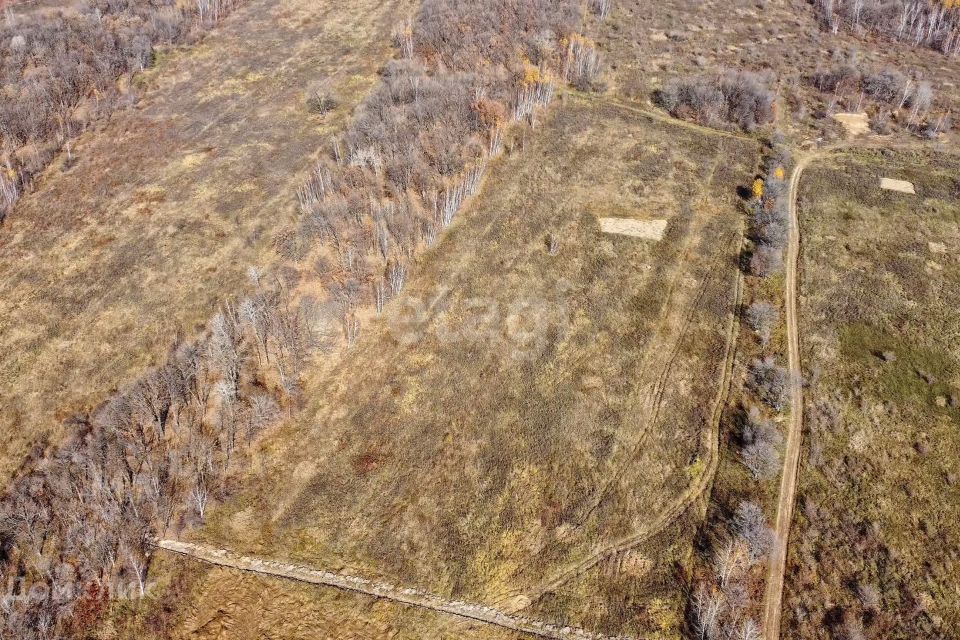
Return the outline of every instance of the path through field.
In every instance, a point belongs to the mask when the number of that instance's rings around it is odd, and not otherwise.
[[[525,617],[513,615],[490,607],[459,601],[452,601],[424,591],[396,586],[359,577],[254,557],[237,555],[224,550],[204,545],[168,540],[160,540],[155,543],[156,547],[210,564],[270,576],[332,587],[482,622],[539,637],[560,640],[632,640],[626,637],[615,638],[593,633],[574,627],[556,625]]]
[[[801,176],[808,163],[820,156],[813,154],[799,159],[791,177],[788,194],[789,202],[790,230],[786,260],[785,301],[791,409],[787,425],[787,436],[775,526],[775,540],[769,562],[765,601],[764,624],[766,640],[777,640],[779,635],[783,586],[789,535],[795,499],[802,435],[802,416],[803,404],[797,312],[797,268],[799,253],[799,231],[797,207],[797,192]]]

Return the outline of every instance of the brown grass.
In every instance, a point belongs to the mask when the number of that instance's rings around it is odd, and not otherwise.
[[[6,434],[0,452],[0,475],[11,473],[30,444],[49,435],[55,442],[63,432],[60,420],[98,405],[110,390],[159,359],[178,330],[190,335],[224,299],[244,289],[246,267],[270,260],[272,233],[295,214],[295,190],[311,157],[329,131],[338,129],[375,79],[375,69],[388,53],[391,24],[411,5],[407,2],[311,3],[296,0],[256,0],[243,7],[195,49],[167,57],[143,77],[145,92],[139,104],[77,140],[74,165],[51,168],[32,193],[23,198],[0,238],[0,372],[0,432]],[[322,118],[310,115],[304,102],[307,85],[321,76],[330,76],[341,103],[338,109]]]
[[[358,343],[307,386],[305,413],[273,441],[243,492],[211,518],[203,536],[235,549],[350,570],[467,599],[491,602],[517,589],[528,589],[602,544],[625,536],[667,505],[696,474],[711,399],[718,394],[740,235],[735,191],[750,181],[756,150],[754,143],[706,138],[679,127],[663,127],[631,112],[570,97],[526,140],[523,154],[497,163],[482,192],[440,242],[421,258],[409,287],[361,337]],[[660,243],[601,234],[597,218],[629,211],[669,218],[668,230]],[[551,257],[544,244],[548,231],[560,238],[560,254]]]
[[[953,156],[890,153],[854,155],[809,169],[801,185],[802,262],[801,329],[804,369],[813,381],[806,398],[807,451],[802,461],[798,505],[788,565],[785,634],[798,638],[822,637],[824,627],[839,633],[850,620],[861,621],[871,638],[951,637],[960,623],[960,596],[956,590],[960,566],[960,408],[950,405],[950,397],[960,394],[960,353],[956,341],[956,300],[960,298],[960,236],[960,185],[956,177],[960,162]],[[917,196],[879,190],[878,179],[891,174],[915,183]],[[876,590],[879,600],[875,609],[865,605],[857,590],[866,586]],[[945,253],[932,253],[930,243],[943,243]]]

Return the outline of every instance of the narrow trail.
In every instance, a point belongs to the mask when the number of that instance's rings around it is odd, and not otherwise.
[[[788,365],[790,385],[790,403],[791,407],[787,428],[783,470],[779,492],[775,525],[775,539],[769,560],[764,609],[764,631],[766,640],[779,640],[783,588],[789,537],[795,500],[802,438],[803,412],[803,384],[800,357],[797,305],[799,245],[799,220],[797,208],[797,195],[799,183],[804,170],[814,160],[822,157],[829,152],[812,153],[799,159],[792,173],[788,189],[790,225],[786,263],[785,290],[785,313],[788,349]]]
[[[160,540],[153,543],[154,547],[217,566],[240,570],[260,575],[282,578],[317,585],[321,585],[392,601],[492,625],[542,638],[558,640],[635,640],[627,636],[613,637],[592,633],[576,627],[556,625],[531,618],[510,614],[500,610],[482,605],[445,599],[437,595],[415,589],[402,587],[350,575],[326,571],[303,566],[237,554],[210,546],[171,540]]]
[[[628,536],[597,549],[584,559],[562,570],[530,590],[522,594],[532,602],[593,568],[606,559],[637,547],[661,532],[687,511],[711,486],[719,463],[719,431],[720,421],[728,395],[732,378],[736,340],[739,329],[739,316],[738,309],[742,298],[743,278],[741,270],[737,270],[733,299],[733,304],[726,329],[726,338],[721,383],[712,407],[710,424],[704,435],[705,467],[696,479],[665,509],[651,522]],[[743,237],[742,229],[737,238],[742,245]]]

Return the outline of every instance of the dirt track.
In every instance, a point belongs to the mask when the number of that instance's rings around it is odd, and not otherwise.
[[[540,637],[561,640],[632,640],[626,637],[615,638],[593,633],[574,627],[556,625],[525,617],[508,614],[493,608],[465,602],[448,600],[436,595],[410,588],[405,588],[349,575],[314,569],[308,567],[234,554],[225,550],[202,545],[170,540],[161,540],[154,543],[155,547],[202,561],[213,565],[319,585],[324,585],[469,619]]]
[[[671,505],[645,526],[617,541],[596,550],[583,560],[560,571],[533,589],[523,594],[532,603],[545,594],[555,590],[564,584],[588,571],[606,559],[637,547],[661,532],[683,514],[712,486],[719,461],[719,431],[721,415],[726,402],[732,376],[736,338],[739,328],[738,313],[732,312],[728,320],[722,380],[712,407],[710,427],[704,434],[703,448],[707,453],[705,468],[681,494],[675,499]],[[736,310],[739,306],[742,294],[742,274],[738,273],[732,309]],[[741,233],[737,242],[743,242]]]
[[[781,481],[775,526],[775,540],[769,562],[764,611],[764,629],[766,640],[777,640],[779,635],[783,586],[790,528],[795,499],[802,435],[803,416],[802,377],[800,362],[797,311],[797,268],[799,252],[799,234],[797,204],[797,190],[803,171],[812,160],[818,158],[820,154],[812,154],[799,159],[790,179],[788,196],[789,200],[790,230],[786,260],[785,307],[788,349],[788,361],[791,409],[788,422],[783,471]]]

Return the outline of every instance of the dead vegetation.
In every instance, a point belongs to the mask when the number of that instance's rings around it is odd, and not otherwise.
[[[87,131],[76,140],[69,170],[53,172],[20,199],[17,215],[8,218],[0,238],[0,346],[0,428],[6,436],[0,444],[0,473],[8,478],[31,448],[55,446],[72,428],[63,421],[92,411],[114,391],[163,361],[174,336],[194,337],[219,305],[249,292],[248,267],[278,261],[272,246],[278,230],[296,218],[296,188],[304,178],[305,159],[334,132],[342,131],[350,111],[376,82],[376,71],[390,54],[389,27],[408,6],[401,2],[344,5],[306,3],[299,0],[257,0],[241,7],[199,46],[165,57],[139,77],[144,85],[138,108],[119,110],[100,129]],[[331,78],[330,89],[340,97],[340,106],[322,117],[308,113],[304,91],[316,77]],[[253,32],[261,46],[250,47]]]
[[[873,69],[859,61],[857,51],[846,54],[837,51],[831,67],[815,72],[808,81],[822,93],[830,97],[824,100],[824,113],[831,114],[844,110],[871,113],[871,124],[874,131],[881,134],[890,134],[895,123],[908,131],[933,139],[953,126],[948,110],[938,106],[932,82],[914,74],[906,74],[895,68]]]
[[[775,97],[769,86],[771,79],[762,75],[741,71],[725,71],[715,74],[673,79],[665,84],[655,97],[657,103],[676,117],[693,119],[705,125],[716,126],[723,124],[731,124],[747,131],[753,131],[756,127],[772,122],[774,117]]]
[[[175,532],[205,519],[212,505],[230,494],[230,477],[248,461],[248,444],[297,402],[300,375],[312,347],[318,313],[310,298],[290,297],[291,274],[248,269],[243,287],[250,293],[233,303],[229,286],[205,294],[228,298],[195,340],[175,339],[161,363],[130,379],[123,369],[105,370],[104,348],[73,338],[87,348],[99,374],[128,379],[113,394],[85,379],[84,392],[108,396],[91,411],[72,411],[59,432],[54,425],[31,422],[19,431],[24,439],[50,428],[52,446],[36,446],[5,491],[1,516],[3,636],[20,638],[87,637],[109,612],[140,599],[148,588],[151,554],[147,542],[160,532]],[[170,89],[190,82],[192,61],[213,75],[179,96],[195,108],[190,117],[205,116],[205,81],[223,87],[250,58],[235,56],[221,68],[210,65],[203,52],[190,52],[175,68]],[[121,297],[125,304],[140,302],[171,317],[190,312],[191,293],[173,281],[179,305],[155,303],[163,293],[151,290],[150,251],[145,251],[126,273],[102,280],[102,285],[128,292],[124,278],[138,277],[138,290],[148,292],[147,299]],[[312,130],[315,126],[305,120],[301,94],[284,89],[267,95],[238,91],[250,109],[267,100],[271,106],[294,104],[298,128],[278,117],[277,132],[247,129],[245,134],[270,149],[271,135],[279,135],[300,161],[302,151],[285,134]],[[12,262],[25,245],[39,252],[49,233],[28,208],[9,222],[18,233],[3,242],[4,260]],[[41,290],[36,273],[56,266],[57,245],[63,242],[65,225],[54,225],[54,248],[43,253],[49,260],[17,261],[4,285],[29,288],[35,297]],[[163,173],[171,159],[179,169],[185,141],[164,139],[174,157],[153,166],[153,177],[196,188],[212,177],[209,171],[195,171],[192,181]],[[285,5],[286,17],[274,21],[276,5],[265,3],[264,19],[287,45],[291,42],[290,19],[297,19],[297,5]],[[34,326],[13,321],[31,304],[6,295],[4,327]],[[323,57],[306,47],[295,68],[279,66],[289,78],[297,69],[314,73]],[[199,265],[190,252],[204,247],[199,241],[171,261],[159,260],[167,270]],[[60,178],[69,183],[96,172],[96,155]],[[243,23],[232,25],[214,37],[226,48],[238,37],[245,42]],[[357,72],[373,66],[378,46],[357,49]],[[147,210],[169,206],[161,188],[141,200]],[[140,221],[137,232],[146,243],[157,240],[155,224]],[[215,233],[211,255],[231,247],[224,233]],[[77,238],[89,238],[87,227],[65,216]],[[129,257],[120,249],[105,261],[108,271]],[[119,342],[110,346],[133,360],[143,356],[142,350],[124,354],[120,335],[110,335]],[[119,137],[104,141],[114,150],[138,142]],[[16,348],[9,356],[18,364],[36,354]],[[71,194],[82,208],[91,193],[79,188]],[[246,257],[256,255],[256,243],[242,234],[235,242],[248,241]],[[24,376],[2,390],[8,395],[30,381]],[[22,205],[50,205],[30,193]],[[340,65],[351,59],[328,49],[326,53]],[[264,199],[250,205],[276,202],[277,194],[263,191]],[[202,282],[207,271],[189,268],[192,278]],[[46,185],[54,195],[63,186],[52,180]],[[58,290],[67,292],[70,280],[57,280]],[[280,163],[289,157],[270,151],[271,159]],[[231,139],[216,131],[207,141]],[[176,206],[187,219],[198,212]],[[51,331],[64,330],[55,315]],[[23,340],[21,330],[3,339]],[[293,190],[293,180],[274,184]],[[139,324],[149,326],[152,316],[144,316]],[[77,323],[92,309],[77,312]],[[12,411],[4,419],[23,419]],[[18,366],[4,374],[17,375]],[[257,179],[274,180],[270,173]],[[100,160],[113,163],[112,154]]]
[[[527,140],[528,153],[498,161],[474,204],[417,263],[416,274],[380,318],[371,321],[333,373],[318,380],[303,419],[273,440],[268,470],[250,484],[243,497],[216,511],[201,534],[217,544],[260,548],[273,556],[324,566],[343,564],[360,575],[419,585],[448,597],[493,604],[506,594],[535,587],[546,577],[585,558],[596,545],[623,537],[665,506],[704,470],[703,436],[710,410],[694,398],[716,397],[726,344],[739,235],[732,185],[749,181],[749,167],[722,162],[733,144],[738,157],[750,157],[750,142],[705,139],[681,129],[662,131],[625,110],[575,102],[561,105]],[[594,594],[556,608],[549,593],[530,615],[608,633],[640,631],[638,614],[659,598],[676,610],[676,593],[665,585],[622,607],[597,609]],[[623,207],[671,212],[666,235],[659,243],[602,235],[595,216]],[[544,250],[543,228],[562,238],[561,261]],[[628,577],[613,574],[607,592],[626,595],[635,591]],[[295,477],[297,490],[274,479]],[[310,452],[291,443],[312,441]]]
[[[333,142],[298,193],[302,216],[297,226],[283,236],[277,248],[288,260],[311,263],[338,307],[346,341],[355,342],[361,328],[360,309],[372,304],[378,312],[401,291],[415,254],[431,245],[480,185],[490,159],[502,152],[505,130],[513,121],[533,122],[534,110],[550,102],[559,77],[585,89],[594,86],[599,74],[599,60],[593,45],[575,32],[580,17],[581,3],[571,0],[557,4],[534,0],[519,2],[494,1],[466,4],[434,0],[424,2],[411,22],[393,30],[399,56],[385,66],[381,84],[367,97],[344,135]]]
[[[8,12],[0,25],[0,84],[3,98],[0,102],[0,212],[0,223],[10,213],[21,191],[46,167],[61,148],[65,148],[69,161],[73,139],[92,123],[132,98],[118,83],[119,78],[141,72],[153,63],[156,48],[188,42],[196,38],[198,30],[218,23],[240,0],[199,0],[191,10],[171,0],[123,0],[119,2],[90,0],[65,8],[19,14]]]
[[[0,538],[6,551],[2,568],[4,590],[4,634],[26,640],[54,636],[83,636],[98,627],[99,615],[77,616],[76,611],[110,598],[144,596],[152,550],[148,543],[169,528],[175,531],[203,519],[208,505],[225,496],[227,476],[246,460],[246,448],[260,431],[280,417],[281,407],[295,395],[303,365],[314,344],[306,323],[309,312],[293,306],[279,284],[257,281],[257,293],[223,309],[209,321],[210,332],[195,342],[173,344],[166,362],[121,391],[88,418],[77,417],[71,438],[51,455],[30,461],[7,490],[0,508]]]
[[[212,499],[223,495],[232,460],[243,457],[237,440],[250,442],[264,423],[278,416],[276,394],[283,399],[296,395],[302,367],[313,346],[311,297],[293,298],[288,291],[299,280],[291,268],[269,278],[252,268],[249,275],[256,292],[218,314],[207,323],[209,333],[192,345],[175,345],[165,365],[144,375],[135,385],[116,394],[88,417],[66,443],[27,462],[5,496],[2,537],[9,550],[2,571],[9,589],[7,625],[18,636],[83,635],[98,624],[98,615],[84,616],[85,627],[74,628],[73,608],[85,606],[85,595],[92,587],[99,595],[113,580],[134,580],[142,597],[150,564],[148,541],[172,526],[188,510],[202,520]],[[478,57],[501,56],[505,64],[526,46],[526,34],[572,28],[578,5],[571,2],[566,12],[538,2],[472,6],[466,16],[474,20],[476,56],[460,60],[463,49],[452,47],[447,32],[455,26],[444,2],[424,4],[411,31],[416,58],[389,64],[380,88],[367,99],[351,126],[332,151],[336,165],[328,172],[319,166],[299,193],[304,214],[329,203],[327,196],[368,199],[374,206],[370,220],[378,224],[374,247],[360,244],[366,220],[356,219],[359,229],[336,217],[319,216],[319,231],[334,247],[348,278],[326,280],[332,301],[340,305],[348,342],[356,339],[359,324],[353,314],[357,301],[357,274],[373,248],[385,262],[385,280],[394,296],[402,289],[413,250],[425,236],[431,241],[477,188],[484,166],[467,167],[495,150],[493,130],[505,124],[483,114],[505,110],[495,99],[485,103],[485,93],[520,104],[532,88],[540,104],[552,95],[548,79],[527,80],[526,73],[548,73],[546,57],[538,68],[527,63],[477,73]],[[433,204],[428,224],[418,228],[404,207],[394,219],[389,213],[402,196]],[[499,24],[502,9],[513,10],[516,30],[504,45],[490,25]],[[387,461],[378,452],[366,452],[353,465],[366,475]],[[532,118],[531,108],[514,108],[515,118]],[[436,57],[445,57],[460,69],[437,66]],[[378,281],[378,306],[382,308],[384,280]],[[476,154],[477,134],[489,144]],[[41,587],[46,597],[26,597]],[[75,527],[82,526],[85,536],[78,537]],[[377,195],[388,198],[377,208]],[[517,82],[514,71],[526,74]]]
[[[952,0],[897,0],[893,1],[869,0],[815,0],[814,4],[824,28],[835,33],[841,29],[847,29],[858,35],[876,34],[915,46],[933,49],[948,57],[956,57],[960,51],[960,7]]]

